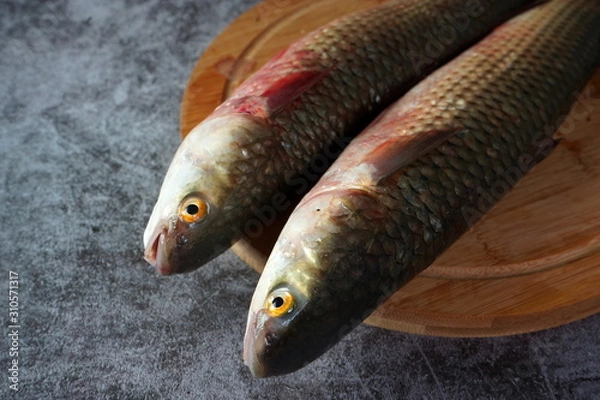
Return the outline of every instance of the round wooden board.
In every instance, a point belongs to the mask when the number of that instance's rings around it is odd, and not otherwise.
[[[562,141],[556,150],[530,173],[496,206],[431,266],[397,293],[370,316],[366,322],[381,327],[415,333],[445,336],[495,336],[535,331],[575,321],[600,311],[600,176],[600,69],[581,94],[571,113],[559,131]],[[193,71],[183,98],[181,114],[181,135],[185,135],[208,115],[248,76],[294,40],[336,17],[384,2],[380,0],[273,0],[262,2],[238,18],[219,35],[200,58]],[[283,215],[257,239],[238,242],[232,249],[248,264],[260,272],[287,216]]]

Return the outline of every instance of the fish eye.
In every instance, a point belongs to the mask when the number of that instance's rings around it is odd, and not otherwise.
[[[194,223],[199,221],[205,218],[208,213],[208,205],[205,201],[200,198],[196,196],[192,196],[187,198],[181,203],[179,211],[179,215],[182,220],[188,223]]]
[[[294,304],[293,297],[291,293],[286,289],[277,289],[271,293],[267,299],[266,303],[265,308],[268,314],[272,317],[278,317],[292,311]]]

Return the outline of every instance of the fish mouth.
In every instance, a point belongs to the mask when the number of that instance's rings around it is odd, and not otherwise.
[[[290,352],[286,347],[286,326],[276,319],[269,317],[263,308],[254,313],[249,321],[244,339],[244,345],[243,358],[244,362],[249,369],[252,375],[256,378],[265,378],[292,373],[309,363],[301,355],[302,351],[298,352],[294,349]]]
[[[264,352],[264,340],[261,336],[265,320],[264,310],[261,310],[257,313],[252,312],[249,320],[244,339],[243,358],[244,362],[248,367],[253,376],[257,378],[262,378],[270,376],[265,365],[261,360],[259,353]]]
[[[155,267],[157,274],[165,276],[172,275],[173,271],[167,257],[166,250],[166,240],[168,231],[166,227],[158,227],[149,238],[144,253],[144,259],[151,265]]]

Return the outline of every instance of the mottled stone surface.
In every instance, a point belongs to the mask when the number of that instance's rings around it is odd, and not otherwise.
[[[178,144],[179,103],[194,62],[213,37],[257,0],[197,1],[125,0],[98,3],[86,0],[20,1],[4,0],[0,2],[0,240],[1,292],[8,293],[8,270],[19,273],[19,393],[10,392],[6,376],[11,360],[8,339],[0,349],[0,397],[31,399],[163,399],[321,398],[348,399],[390,398],[429,399],[600,399],[600,314],[566,326],[532,334],[490,339],[454,339],[423,337],[360,326],[327,354],[296,374],[265,380],[253,379],[241,361],[242,341],[247,309],[258,276],[229,252],[193,274],[160,278],[141,258],[141,235],[169,161]],[[8,303],[5,296],[2,304],[3,321],[7,321]]]

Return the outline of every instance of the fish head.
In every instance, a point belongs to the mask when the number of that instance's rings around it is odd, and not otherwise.
[[[240,237],[236,229],[236,220],[240,213],[239,198],[236,198],[237,178],[229,166],[240,155],[235,151],[239,146],[258,134],[265,128],[251,118],[240,115],[228,115],[207,120],[200,124],[190,132],[182,142],[174,157],[165,177],[157,200],[144,233],[145,258],[162,276],[193,271],[225,251]]]
[[[312,286],[318,278],[321,272],[313,268],[313,264],[302,257],[294,262],[288,259],[279,259],[280,265],[287,267],[284,273],[270,279],[261,279],[256,289],[250,310],[244,343],[244,360],[255,377],[266,377],[290,373],[304,366],[324,352],[322,348],[325,338],[318,335],[327,330],[324,324],[330,321],[329,317],[322,320],[324,308],[315,310],[314,294]],[[286,265],[286,261],[291,263]]]
[[[244,360],[255,377],[266,377],[290,373],[303,367],[324,353],[361,322],[376,306],[379,300],[364,280],[368,275],[361,264],[369,261],[360,248],[349,245],[348,240],[354,230],[353,225],[339,222],[346,217],[331,212],[331,208],[337,209],[346,207],[333,196],[321,196],[299,206],[293,213],[281,234],[268,260],[254,293],[249,312],[244,343]]]

